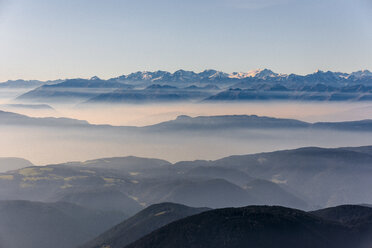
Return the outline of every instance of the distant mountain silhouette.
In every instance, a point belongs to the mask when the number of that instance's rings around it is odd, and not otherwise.
[[[0,157],[0,173],[7,172],[7,171],[16,170],[27,167],[33,166],[33,165],[30,161],[20,158],[6,158]]]
[[[154,83],[177,83],[181,84],[190,83],[209,83],[213,82],[221,84],[226,83],[232,83],[246,85],[263,82],[274,83],[280,83],[288,85],[298,84],[296,85],[317,84],[321,83],[328,84],[344,84],[351,83],[355,84],[362,83],[371,84],[372,73],[367,70],[355,72],[350,74],[330,71],[325,72],[319,70],[314,73],[302,76],[303,75],[289,74],[291,75],[276,73],[268,69],[254,70],[256,71],[244,72],[224,73],[224,72],[213,70],[208,70],[198,73],[191,71],[179,70],[173,73],[162,71],[148,72],[138,72],[127,75],[123,75],[119,77],[111,79],[127,83],[149,82]]]
[[[310,126],[310,124],[305,122],[300,121],[291,119],[283,119],[267,117],[261,117],[254,115],[247,115],[213,116],[206,116],[192,117],[184,115],[178,117],[174,120],[168,121],[146,127],[147,128],[153,130],[175,131],[176,130],[192,130],[196,131],[201,130],[205,131],[206,130],[233,128],[305,128]]]
[[[88,100],[86,103],[137,103],[160,102],[189,101],[190,100],[201,100],[213,94],[214,93],[204,89],[197,89],[191,90],[187,89],[180,89],[176,87],[167,85],[151,85],[144,89],[137,89],[133,90],[129,89],[119,89],[112,92],[100,94]]]
[[[247,183],[244,187],[249,194],[254,197],[256,205],[276,205],[296,208],[301,209],[308,209],[309,207],[307,202],[284,189],[278,184],[267,180],[259,179],[255,179]]]
[[[277,118],[252,115],[236,115],[214,116],[204,116],[192,117],[184,115],[177,117],[175,120],[167,121],[149,126],[143,128],[158,131],[198,131],[219,130],[217,129],[231,130],[235,128],[248,129],[276,129],[280,128],[287,129],[305,129],[316,129],[354,131],[372,131],[372,120],[349,121],[339,122],[324,122],[310,123],[292,119]]]
[[[0,88],[6,89],[5,88],[11,89],[30,88],[35,88],[39,87],[43,85],[50,85],[59,83],[63,81],[63,80],[46,81],[30,80],[9,80],[9,81],[1,83],[0,84]]]
[[[92,209],[104,211],[113,211],[122,212],[129,216],[132,215],[142,209],[142,206],[137,202],[125,194],[116,189],[109,188],[105,188],[97,187],[99,188],[81,189],[73,189],[64,191],[56,194],[53,198],[49,198],[49,200],[57,201],[62,202],[68,202],[73,203],[80,206]]]
[[[347,148],[327,149],[312,147],[298,149],[256,154],[252,155],[238,156],[233,156],[210,162],[205,162],[204,165],[228,167],[244,171],[254,177],[269,180],[290,187],[303,196],[310,202],[315,205],[326,206],[331,206],[349,203],[358,203],[368,199],[368,201],[372,201],[372,194],[365,189],[371,186],[369,178],[372,172],[372,168],[369,166],[372,158],[371,153],[372,147],[362,147],[360,151],[356,148],[351,149]]]
[[[47,126],[52,127],[76,127],[87,126],[90,124],[86,121],[79,120],[67,118],[53,118],[55,117],[38,118],[30,117],[23,115],[15,113],[2,111],[0,109],[0,125],[26,126],[43,127]]]
[[[169,191],[160,201],[174,202],[194,207],[207,207],[218,208],[230,206],[243,206],[253,204],[256,200],[248,194],[249,193],[236,185],[223,179],[215,178],[217,179],[201,180],[194,181],[192,180],[179,182],[162,185],[162,187],[170,187]],[[156,191],[157,187],[153,190]]]
[[[32,126],[39,127],[47,126],[52,127],[80,127],[89,128],[119,130],[121,129],[141,132],[145,131],[156,132],[163,131],[161,132],[189,131],[193,132],[204,131],[213,131],[221,129],[225,130],[244,129],[306,129],[354,131],[372,131],[372,120],[349,121],[339,122],[324,122],[310,123],[292,119],[277,118],[253,115],[233,115],[211,116],[203,116],[193,117],[182,115],[173,120],[167,121],[152,125],[142,127],[124,126],[96,125],[90,124],[85,121],[67,118],[55,118],[51,117],[45,118],[37,118],[0,110],[0,125]]]
[[[94,209],[120,211],[127,216],[151,204],[163,202],[173,202],[194,207],[237,207],[249,205],[280,205],[307,210],[344,204],[372,203],[372,193],[367,189],[372,187],[371,176],[372,147],[328,149],[324,148],[308,147],[299,149],[228,157],[213,161],[186,161],[173,164],[163,160],[131,157],[98,159],[84,162],[75,162],[39,167],[29,167],[0,174],[0,199],[7,200],[19,199],[37,201],[66,201]]]
[[[264,100],[327,101],[372,101],[372,73],[367,70],[355,72],[350,74],[330,71],[325,72],[321,71],[306,75],[284,74],[276,73],[268,69],[262,69],[249,72],[226,73],[214,70],[208,70],[198,73],[191,71],[179,70],[173,73],[163,71],[147,72],[138,72],[105,80],[95,77],[88,79],[70,79],[60,82],[50,83],[37,81],[28,83],[20,81],[0,85],[9,87],[13,85],[33,85],[37,88],[18,97],[18,101],[35,101],[39,102],[52,101],[72,101],[92,103],[140,103],[164,101],[241,101]]]
[[[102,80],[95,77],[89,80],[85,79],[73,79],[67,80],[57,84],[49,85],[43,85],[16,98],[16,100],[23,101],[50,102],[56,101],[57,102],[69,102],[73,100],[82,101],[103,93],[112,91],[119,88],[131,88],[132,86],[110,81]]]
[[[42,110],[54,110],[50,105],[44,104],[7,104],[2,106],[13,108],[25,109]]]
[[[200,166],[192,166],[192,168],[187,170],[185,173],[186,176],[197,177],[214,179],[212,178],[219,178],[224,179],[228,181],[233,182],[238,185],[243,186],[244,186],[249,182],[256,179],[241,171],[229,168],[222,167]]]

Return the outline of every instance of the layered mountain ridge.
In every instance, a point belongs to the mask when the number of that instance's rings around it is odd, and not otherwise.
[[[179,70],[173,73],[162,71],[158,71],[152,72],[148,71],[138,72],[120,76],[119,77],[110,79],[111,80],[138,82],[139,81],[164,82],[187,82],[218,81],[232,79],[257,79],[266,80],[285,81],[283,80],[294,81],[298,80],[307,81],[332,81],[330,80],[343,81],[347,80],[354,81],[363,80],[372,78],[372,73],[368,70],[362,70],[348,74],[348,73],[335,72],[327,71],[327,72],[319,70],[314,73],[306,75],[288,74],[276,73],[268,69],[260,69],[248,72],[239,72],[227,73],[211,69],[198,73],[191,71]]]
[[[351,73],[331,72],[318,71],[307,75],[286,74],[276,73],[268,69],[262,69],[249,72],[239,72],[229,73],[213,70],[208,70],[198,73],[191,71],[179,70],[173,73],[162,71],[151,72],[147,71],[128,74],[106,80],[101,79],[95,76],[90,79],[70,79],[54,84],[46,83],[37,85],[30,82],[35,88],[17,97],[16,101],[51,102],[61,102],[71,101],[93,103],[136,103],[182,101],[230,101],[275,100],[330,101],[367,101],[372,100],[372,73],[367,70],[363,70]],[[0,87],[8,85],[10,83],[2,83]],[[25,81],[20,85],[26,85]]]

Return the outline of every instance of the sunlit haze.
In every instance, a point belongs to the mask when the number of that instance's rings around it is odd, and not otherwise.
[[[368,102],[364,103],[313,103],[273,102],[224,103],[202,104],[184,103],[150,104],[138,105],[134,104],[126,105],[115,105],[111,106],[105,105],[88,106],[83,108],[79,108],[72,106],[57,105],[54,110],[33,110],[5,107],[1,109],[11,111],[35,117],[67,117],[76,119],[85,120],[92,124],[107,124],[117,126],[143,126],[156,124],[160,122],[167,121],[174,119],[180,115],[186,115],[194,117],[198,116],[229,115],[250,115],[267,116],[281,118],[288,118],[297,119],[309,122],[336,121],[349,121],[366,119],[370,119],[372,115],[372,104]]]

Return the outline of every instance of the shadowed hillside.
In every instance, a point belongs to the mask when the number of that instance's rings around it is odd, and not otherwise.
[[[276,247],[281,248],[286,248],[290,247],[299,248],[338,248],[363,247],[360,242],[367,234],[358,232],[352,227],[346,226],[339,223],[325,220],[311,214],[297,210],[280,207],[262,207],[252,206],[238,209],[233,208],[213,210],[189,217],[172,223],[162,228],[127,246],[127,248],[157,248],[178,247],[182,248],[211,247],[219,248],[226,247],[236,248],[245,247],[268,248]]]
[[[90,242],[80,247],[81,248],[99,248],[107,246],[113,248],[121,248],[155,230],[176,220],[208,210],[207,208],[193,208],[182,205],[171,203],[162,203],[160,204],[153,205],[143,210],[134,216],[109,230]]]
[[[125,219],[125,217],[122,213],[112,212],[95,211],[72,204],[60,202],[58,203],[46,203],[22,201],[0,201],[0,247],[9,248],[48,248],[52,247],[59,248],[69,248],[74,247],[91,239],[107,229]]]

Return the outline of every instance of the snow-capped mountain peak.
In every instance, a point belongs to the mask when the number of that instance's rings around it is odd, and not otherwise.
[[[247,78],[259,78],[264,79],[270,77],[286,76],[284,75],[286,74],[279,74],[272,71],[268,69],[259,69],[255,70],[247,72],[235,72],[230,74],[229,77],[232,78],[242,79]]]
[[[354,72],[350,74],[352,76],[359,79],[361,78],[368,77],[372,77],[372,72],[371,72],[368,70],[359,70],[361,71]]]
[[[94,76],[89,79],[93,81],[100,80],[102,80],[97,76]]]

